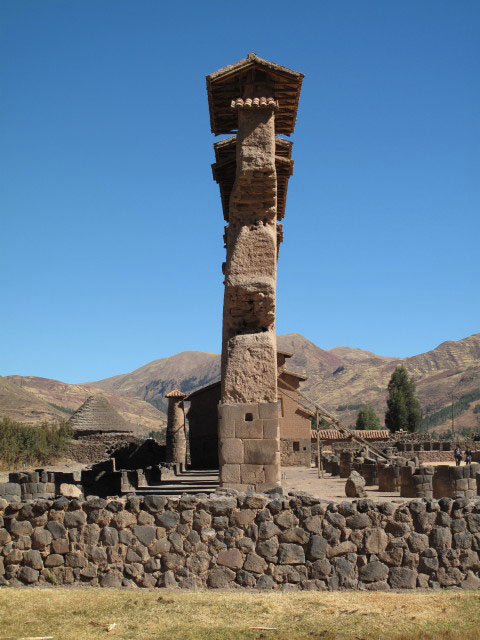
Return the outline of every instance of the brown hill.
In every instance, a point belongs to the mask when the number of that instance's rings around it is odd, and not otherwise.
[[[328,352],[333,354],[339,358],[345,363],[353,363],[365,361],[367,360],[376,362],[396,360],[396,358],[378,355],[372,352],[356,348],[342,346],[329,349]]]
[[[164,398],[165,394],[177,387],[185,393],[218,379],[220,375],[220,355],[206,352],[187,351],[165,358],[155,360],[129,373],[86,384],[130,398],[139,398],[152,404],[160,410],[166,412],[167,403]]]
[[[294,353],[288,364],[289,368],[309,377],[302,387],[306,394],[336,414],[346,425],[355,424],[358,408],[347,408],[353,406],[371,404],[383,419],[386,408],[386,388],[392,372],[397,364],[403,364],[416,378],[419,397],[425,413],[430,414],[450,405],[453,388],[455,398],[480,388],[480,333],[456,342],[446,342],[426,353],[403,359],[382,356],[366,351],[349,347],[338,347],[325,351],[299,334],[278,335],[278,345],[280,349]],[[187,392],[218,379],[220,370],[218,354],[191,351],[154,361],[132,372],[90,384],[103,389],[130,397],[142,398],[160,408],[165,408],[164,394],[176,387]],[[475,403],[456,420],[456,425],[471,427],[476,426],[476,416],[472,412]],[[448,427],[448,418],[438,428]]]
[[[465,394],[480,391],[480,333],[461,340],[445,342],[429,352],[403,359],[386,357],[351,347],[338,347],[325,351],[298,333],[278,336],[278,345],[280,349],[294,353],[288,364],[290,369],[306,374],[308,378],[302,387],[306,394],[335,413],[347,425],[354,424],[359,405],[371,404],[383,419],[386,408],[386,388],[392,372],[397,364],[403,364],[417,381],[418,394],[425,414],[430,415],[451,405],[452,393],[455,400]],[[165,419],[165,394],[177,386],[185,393],[219,379],[220,372],[220,358],[218,354],[188,351],[150,362],[134,371],[96,382],[74,385],[42,378],[14,376],[0,379],[0,416],[7,415],[20,420],[35,422],[43,419],[66,418],[82,404],[96,390],[102,390],[115,410],[130,423],[137,424],[146,431],[158,429],[161,421]],[[454,421],[458,427],[477,427],[480,414],[473,414],[473,408],[480,403],[476,401]],[[445,415],[436,428],[440,429],[449,427],[449,418]]]
[[[328,373],[332,372],[343,366],[345,363],[343,359],[334,353],[322,349],[298,333],[279,335],[277,339],[278,348],[294,354],[292,358],[288,360],[288,364],[289,368],[303,374],[308,375],[313,371]]]
[[[0,379],[0,417],[7,416],[20,421],[31,423],[39,422],[45,420],[65,420],[76,411],[89,396],[98,391],[90,386],[75,384],[69,384],[59,381],[31,376],[10,376]],[[114,409],[139,433],[147,433],[153,430],[157,430],[164,424],[166,416],[150,404],[134,397],[128,397],[108,392],[104,394]]]
[[[354,424],[358,409],[349,408],[338,411],[339,407],[363,404],[371,404],[383,419],[386,408],[386,388],[392,372],[398,364],[403,364],[416,380],[418,394],[425,416],[450,406],[453,392],[454,401],[461,396],[480,389],[480,334],[475,334],[462,340],[445,342],[429,352],[403,359],[386,358],[362,358],[345,363],[344,368],[331,376],[312,371],[304,386],[305,391],[311,396],[331,410],[335,410],[339,418],[347,424]],[[475,403],[455,420],[457,426],[473,428],[479,424],[472,413]],[[438,429],[449,427],[449,418],[438,424]]]
[[[64,419],[66,414],[56,410],[46,402],[32,393],[4,377],[0,377],[0,418],[5,417],[9,417],[14,420],[31,423],[36,422],[50,421],[56,419]]]

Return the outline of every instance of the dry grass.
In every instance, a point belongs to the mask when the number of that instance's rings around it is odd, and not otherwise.
[[[480,639],[480,594],[475,592],[444,591],[440,592],[382,593],[340,592],[267,593],[239,591],[200,591],[194,592],[64,588],[6,588],[0,589],[0,640],[53,635],[55,640],[88,640],[100,638],[147,640],[296,640],[300,639],[319,640],[404,640],[437,639],[441,640]],[[109,632],[107,627],[116,622],[115,628]],[[273,629],[255,629],[251,627],[273,627]]]

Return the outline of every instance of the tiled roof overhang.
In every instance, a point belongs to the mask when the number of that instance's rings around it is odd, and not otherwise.
[[[236,135],[232,137],[222,140],[214,144],[216,163],[212,165],[212,171],[215,181],[219,184],[223,211],[225,220],[229,221],[229,207],[230,197],[236,177]],[[281,220],[285,214],[286,202],[288,186],[288,181],[293,172],[292,147],[293,143],[281,138],[275,138],[275,161],[277,176],[277,219]]]
[[[358,436],[366,440],[388,440],[390,436],[390,430],[351,430],[351,436]],[[322,430],[318,430],[318,435],[320,439],[331,440],[345,440],[349,439],[350,435],[334,428],[330,429]],[[313,431],[312,432],[312,437],[317,438],[317,431]]]
[[[245,95],[245,84],[252,82],[252,77],[256,74],[265,78],[272,90],[273,98],[278,101],[279,107],[275,117],[275,130],[277,134],[290,135],[294,130],[302,82],[304,75],[261,58],[251,52],[246,58],[234,64],[223,68],[207,76],[206,80],[210,115],[211,129],[215,135],[231,133],[237,131],[237,112],[231,108],[231,102],[241,98],[256,97]]]

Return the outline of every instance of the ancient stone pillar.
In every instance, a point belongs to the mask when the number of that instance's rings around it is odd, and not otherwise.
[[[166,461],[185,464],[186,458],[186,446],[185,423],[185,418],[183,408],[183,398],[187,395],[176,389],[165,395],[168,400],[167,426],[166,437]]]
[[[237,129],[237,138],[215,144],[217,160],[213,173],[220,185],[225,216],[228,222],[225,231],[226,252],[221,371],[221,402],[219,406],[219,456],[221,485],[240,489],[253,488],[260,490],[280,485],[280,441],[277,396],[277,361],[275,323],[278,240],[281,235],[277,203],[278,195],[277,164],[282,166],[282,214],[286,195],[286,183],[291,172],[291,144],[276,139],[275,132],[290,134],[293,129],[302,75],[261,59],[250,53],[248,58],[207,77],[211,120],[213,133],[225,133]],[[281,93],[288,105],[282,109],[276,96]],[[287,157],[276,157],[277,145],[280,153]],[[277,112],[281,117],[279,127],[276,123]]]

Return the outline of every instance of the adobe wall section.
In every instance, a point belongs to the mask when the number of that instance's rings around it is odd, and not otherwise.
[[[85,501],[63,498],[15,504],[0,500],[0,585],[82,584],[107,587],[132,586],[148,587],[227,588],[251,587],[280,590],[324,590],[349,589],[372,590],[453,587],[480,589],[480,499],[416,500],[403,505],[362,500],[351,503],[327,503],[306,494],[273,495],[241,494],[230,495],[166,497],[161,496],[108,500],[92,497]]]
[[[303,439],[293,438],[294,439],[281,438],[280,443],[281,466],[302,466],[311,467],[311,442],[310,438]]]

